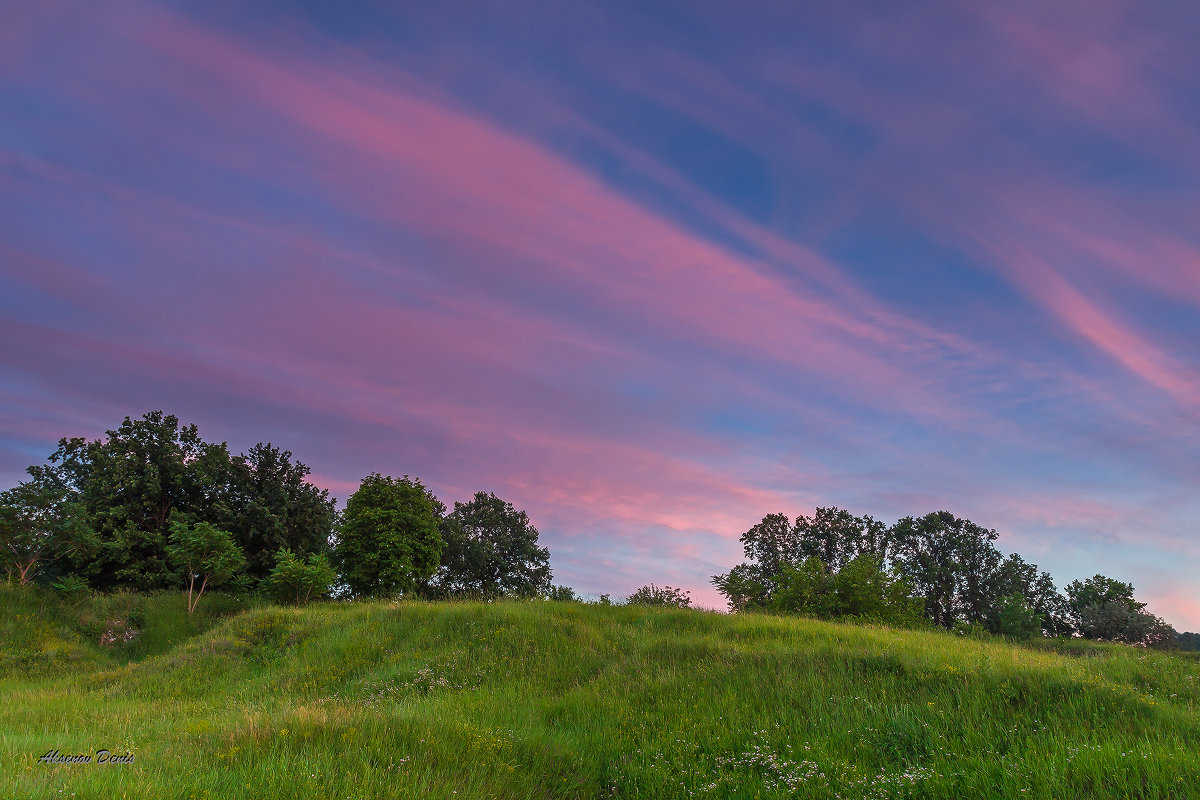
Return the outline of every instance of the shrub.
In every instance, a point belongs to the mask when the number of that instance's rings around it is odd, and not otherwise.
[[[50,584],[51,590],[61,598],[68,601],[76,601],[87,595],[89,591],[89,586],[86,580],[76,575],[66,575]]]
[[[1024,596],[1018,593],[1006,596],[1000,599],[997,614],[996,633],[1013,639],[1026,640],[1042,634],[1044,618],[1028,605]]]
[[[627,604],[660,607],[688,608],[692,604],[689,592],[668,586],[659,587],[653,583],[637,589],[627,600]]]
[[[282,602],[293,602],[299,605],[307,604],[311,600],[328,596],[337,574],[325,554],[310,554],[306,560],[299,559],[287,548],[279,550],[276,556],[276,564],[266,580],[266,586],[276,599]]]
[[[546,600],[562,602],[578,602],[580,599],[571,587],[558,585],[551,585],[545,596]]]

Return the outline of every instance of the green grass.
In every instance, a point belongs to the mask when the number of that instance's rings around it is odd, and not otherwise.
[[[206,597],[207,615],[188,622],[175,596],[89,598],[72,607],[7,589],[2,593],[4,668],[0,673],[0,798],[106,798],[546,798],[1200,798],[1200,660],[1113,646],[1028,647],[918,632],[759,616],[537,602],[325,604],[297,610],[260,606],[238,611],[236,601]],[[133,765],[42,765],[36,758],[49,750],[88,754],[101,747],[135,756]],[[145,633],[128,642],[99,646],[99,627],[142,602]]]

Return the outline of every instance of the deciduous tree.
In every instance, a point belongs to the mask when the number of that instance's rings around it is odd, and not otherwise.
[[[945,511],[939,511],[918,518],[906,517],[892,527],[894,561],[899,572],[908,579],[925,602],[926,614],[936,624],[951,630],[958,621],[980,625],[987,617],[995,600],[991,592],[1002,557],[993,544],[997,533]]]
[[[516,596],[531,597],[545,594],[550,585],[552,574],[549,564],[549,550],[538,545],[539,534],[526,513],[491,493],[477,492],[469,503],[456,502],[453,511],[445,517],[441,529],[446,545],[441,564],[432,584],[433,593],[445,596],[468,594],[487,596]]]
[[[230,533],[219,529],[207,522],[201,522],[190,525],[182,519],[173,519],[170,525],[170,534],[167,554],[170,560],[182,573],[187,586],[188,598],[187,606],[189,615],[193,613],[206,589],[224,584],[245,566],[245,556]]]
[[[439,531],[439,519],[444,507],[417,478],[393,478],[374,473],[364,478],[358,490],[349,498],[337,532],[334,561],[346,583],[355,595],[391,597],[411,592],[425,584],[437,569],[443,548],[443,540]]]
[[[266,443],[259,443],[244,454],[232,458],[229,463],[228,493],[224,505],[225,512],[219,524],[232,532],[247,555],[247,574],[254,580],[264,579],[274,567],[277,551],[285,548],[303,560],[306,556],[328,552],[335,519],[335,502],[326,491],[308,483],[309,467],[293,459],[291,452]]]
[[[0,493],[0,556],[7,566],[9,574],[21,585],[29,584],[47,564],[63,560],[84,560],[96,550],[96,537],[87,522],[81,506],[71,500],[62,487],[46,480],[34,479]]]
[[[189,518],[214,520],[213,507],[221,501],[229,456],[225,446],[203,442],[195,425],[181,427],[177,418],[156,410],[137,420],[127,417],[118,428],[108,431],[105,438],[91,441],[82,438],[62,439],[48,465],[29,468],[35,480],[44,480],[62,487],[70,501],[79,503],[98,539],[95,559],[84,571],[96,588],[110,589],[122,586],[140,590],[162,589],[172,585],[175,576],[166,555],[168,520],[177,512]]]

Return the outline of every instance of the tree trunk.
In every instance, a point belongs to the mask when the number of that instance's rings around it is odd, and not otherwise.
[[[23,565],[19,562],[16,563],[19,575],[19,585],[24,586],[28,584],[32,572],[37,563],[37,559],[32,559]]]
[[[208,576],[205,576],[198,593],[196,594],[194,602],[192,602],[189,608],[189,616],[193,612],[203,594],[208,580]]]

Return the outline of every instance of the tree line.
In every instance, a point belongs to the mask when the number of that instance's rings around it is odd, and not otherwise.
[[[386,597],[414,594],[426,597],[572,595],[571,590],[552,586],[548,550],[538,545],[538,533],[526,513],[490,493],[481,492],[449,509],[417,478],[367,475],[339,514],[334,497],[308,482],[309,468],[273,444],[259,443],[241,455],[201,438],[195,425],[181,426],[177,417],[157,411],[124,422],[101,439],[63,438],[45,464],[28,467],[28,479],[0,494],[0,542],[9,578],[21,584],[41,581],[67,591],[85,589],[151,591],[184,588],[190,613],[206,591],[217,586],[270,593],[282,600],[303,603],[340,590],[355,596]]]
[[[491,493],[481,492],[449,509],[417,478],[368,474],[340,512],[329,492],[308,483],[309,468],[271,443],[259,443],[241,455],[201,438],[195,425],[181,426],[175,416],[156,411],[125,422],[99,439],[63,438],[44,464],[28,467],[28,479],[0,494],[0,546],[10,581],[49,584],[63,591],[184,589],[191,613],[207,590],[218,586],[265,593],[285,602],[303,603],[335,593],[364,597],[514,596],[577,600],[571,588],[553,585],[549,556],[527,514]],[[712,580],[733,611],[771,611],[831,619],[858,618],[898,625],[933,624],[950,630],[981,631],[1013,637],[1075,636],[1140,645],[1200,648],[1200,634],[1178,634],[1134,597],[1133,585],[1101,575],[1073,581],[1060,593],[1049,574],[1015,553],[1005,556],[995,547],[996,532],[942,510],[888,524],[838,508],[817,508],[812,517],[771,514],[741,536],[746,560]],[[687,592],[650,583],[626,600],[641,605],[689,607]]]
[[[783,514],[770,514],[741,536],[746,561],[711,579],[734,611],[757,610],[802,614],[827,619],[854,617],[898,625],[929,624],[962,632],[985,632],[1017,638],[1069,636],[1155,647],[1192,646],[1197,634],[1178,634],[1169,624],[1145,610],[1146,604],[1135,599],[1133,585],[1101,575],[1072,581],[1060,592],[1049,574],[1015,553],[1004,556],[995,545],[997,532],[943,510],[889,524],[835,507],[818,508],[811,517],[800,515],[793,521]]]

